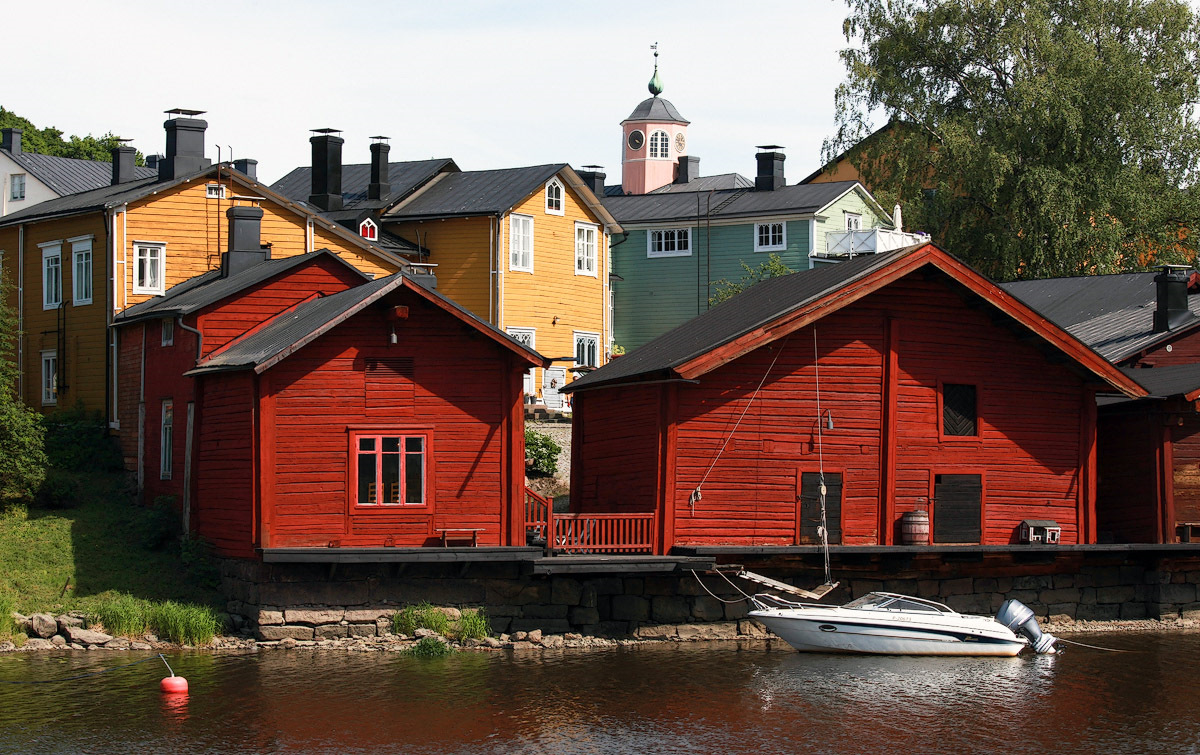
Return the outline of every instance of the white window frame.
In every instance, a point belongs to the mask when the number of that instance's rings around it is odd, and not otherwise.
[[[648,143],[648,156],[652,159],[671,159],[671,138],[667,131],[659,129],[651,133]],[[661,150],[656,149],[657,145],[661,145]]]
[[[50,310],[58,308],[62,303],[62,240],[37,244],[42,251],[42,276],[43,310]]]
[[[162,294],[165,290],[165,271],[166,243],[153,241],[138,241],[134,240],[133,285],[132,289],[134,294]],[[149,286],[139,279],[141,275],[141,265],[143,252],[148,252],[152,250],[157,250],[158,280],[156,286]]]
[[[575,229],[575,274],[598,277],[599,227],[595,224],[576,221],[574,225]],[[581,230],[584,234],[581,246]],[[588,239],[590,233],[590,244]]]
[[[173,454],[173,399],[163,399],[161,405],[160,442],[160,480],[172,480]]]
[[[507,334],[516,340],[526,345],[531,349],[536,350],[536,328],[520,327],[513,326],[506,329]],[[536,368],[532,367],[526,371],[523,377],[523,391],[526,396],[536,396]]]
[[[26,191],[27,183],[26,174],[21,173],[10,175],[10,184],[8,188],[10,201],[23,201],[26,197]]]
[[[73,306],[88,305],[93,302],[94,271],[93,264],[93,236],[89,235],[68,239],[72,249],[72,280]]]
[[[41,358],[41,369],[42,405],[47,406],[57,405],[57,389],[58,383],[57,374],[58,366],[56,350],[44,350],[40,352]]]
[[[565,213],[565,191],[563,185],[556,176],[545,183],[544,189],[545,211],[548,214],[563,216]],[[557,209],[552,205],[557,202]],[[557,196],[552,196],[555,192]]]
[[[754,224],[754,252],[782,251],[787,249],[787,225],[786,221],[769,221]],[[774,237],[771,226],[780,226],[780,241],[776,243],[761,244],[761,229],[768,226],[768,232],[769,238]]]
[[[226,187],[224,184],[216,183],[208,183],[206,186],[206,199],[226,199]]]
[[[510,271],[534,272],[534,218],[528,215],[514,214],[510,214],[510,230],[509,245]],[[527,226],[527,234],[521,234],[521,239],[526,239],[527,248],[518,249],[516,242],[520,231],[518,226]]]
[[[844,212],[844,225],[846,231],[853,231],[862,230],[862,216],[860,213]]]
[[[600,334],[591,332],[574,331],[574,345],[575,367],[601,367],[602,353],[600,345],[601,339]],[[594,353],[594,364],[589,364],[584,360],[579,359],[581,342],[585,342],[590,340]]]
[[[690,240],[690,228],[668,228],[664,229],[652,229],[647,231],[647,258],[684,257],[688,257],[692,255]],[[681,242],[686,243],[686,249],[681,249]],[[673,249],[666,249],[667,246],[673,246]],[[668,238],[668,234],[673,234],[673,237]]]
[[[359,224],[359,235],[368,240],[377,241],[379,236],[379,226],[370,218],[366,218]],[[373,235],[368,236],[366,232],[368,229],[372,231]]]
[[[174,319],[170,317],[161,319],[161,346],[173,346],[174,326]]]

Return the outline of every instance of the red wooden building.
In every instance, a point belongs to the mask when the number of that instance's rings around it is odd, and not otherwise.
[[[231,248],[220,269],[193,279],[121,314],[116,320],[120,341],[120,384],[131,396],[121,406],[138,407],[121,418],[127,458],[137,470],[147,497],[171,494],[181,505],[186,526],[228,556],[253,557],[274,548],[420,546],[442,541],[442,530],[464,530],[481,545],[524,545],[524,428],[521,379],[530,366],[545,366],[542,357],[445,299],[424,281],[402,273],[371,281],[328,251],[273,261],[260,245],[254,207],[231,210]]]
[[[820,480],[826,482],[829,540],[849,545],[897,543],[898,522],[906,511],[928,511],[933,543],[1005,544],[1014,542],[1024,519],[1054,520],[1061,526],[1063,543],[1094,542],[1096,529],[1096,392],[1143,396],[1143,388],[1098,354],[991,282],[933,245],[926,244],[766,281],[574,383],[572,506],[580,512],[616,512],[654,522],[658,553],[679,545],[786,545],[818,541]]]

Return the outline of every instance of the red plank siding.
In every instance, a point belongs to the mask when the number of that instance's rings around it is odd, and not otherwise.
[[[253,557],[256,544],[253,538],[253,500],[254,484],[253,467],[254,413],[252,373],[229,373],[202,378],[203,417],[199,425],[196,457],[197,497],[193,517],[197,533],[213,544],[220,554],[237,557]]]

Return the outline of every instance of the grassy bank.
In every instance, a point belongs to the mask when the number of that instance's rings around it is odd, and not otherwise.
[[[200,543],[178,539],[173,510],[166,502],[147,507],[132,503],[123,474],[89,473],[68,507],[50,509],[17,505],[0,510],[0,628],[0,635],[8,629],[4,621],[12,609],[26,615],[38,612],[60,613],[76,609],[96,618],[121,615],[112,608],[123,606],[127,615],[135,605],[167,625],[184,621],[190,607],[201,607],[206,611],[222,606],[215,572]],[[131,618],[131,631],[117,633],[137,634],[139,618]],[[161,610],[158,606],[170,602],[172,606]]]

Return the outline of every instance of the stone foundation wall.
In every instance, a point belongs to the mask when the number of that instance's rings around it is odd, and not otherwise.
[[[380,636],[390,628],[391,615],[408,605],[426,602],[439,607],[485,607],[495,634],[537,630],[550,634],[574,633],[610,637],[726,639],[764,634],[755,622],[744,619],[749,607],[738,592],[718,575],[701,575],[703,584],[690,574],[591,574],[556,576],[524,576],[515,564],[423,565],[355,564],[350,565],[274,564],[229,560],[222,562],[222,583],[236,627],[248,629],[262,640],[304,640]],[[1200,618],[1200,567],[1195,564],[1132,564],[1079,566],[1070,572],[995,576],[950,576],[933,569],[886,578],[874,573],[846,575],[841,586],[821,602],[834,605],[877,589],[936,599],[963,613],[993,615],[1005,599],[1014,598],[1029,606],[1040,618],[1051,621]],[[803,567],[769,573],[771,577],[810,587],[822,582],[819,571]],[[754,585],[738,581],[742,591],[754,592]]]

